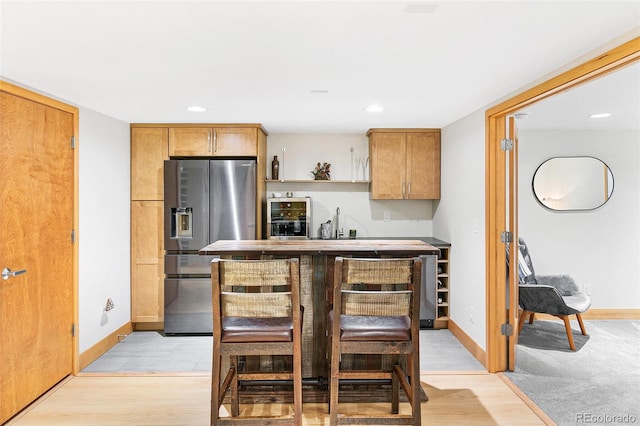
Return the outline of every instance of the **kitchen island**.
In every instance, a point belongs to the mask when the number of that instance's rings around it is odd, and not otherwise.
[[[308,383],[314,381],[320,385],[328,376],[328,366],[326,358],[327,339],[326,334],[327,314],[331,304],[334,262],[336,256],[353,257],[411,257],[425,255],[438,255],[439,249],[420,240],[402,239],[342,239],[338,240],[219,240],[199,250],[201,255],[213,255],[231,259],[259,259],[296,257],[300,259],[300,286],[301,304],[305,307],[302,332],[303,376]],[[426,272],[435,274],[436,271]]]

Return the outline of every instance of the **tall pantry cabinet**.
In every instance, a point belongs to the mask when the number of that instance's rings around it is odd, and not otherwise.
[[[168,159],[168,141],[169,129],[165,127],[131,127],[131,306],[131,320],[139,330],[147,325],[152,329],[162,328],[164,305],[163,283],[164,279],[163,214],[163,176],[164,160]]]

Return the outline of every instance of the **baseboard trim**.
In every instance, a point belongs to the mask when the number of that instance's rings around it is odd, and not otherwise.
[[[486,368],[487,364],[487,355],[485,351],[468,335],[453,321],[449,318],[448,325],[448,329],[475,358]]]
[[[130,334],[133,330],[131,321],[127,323],[104,338],[85,351],[80,354],[79,359],[79,369],[82,370],[105,353],[119,342],[119,336]]]
[[[589,309],[581,315],[584,320],[640,320],[640,309]],[[552,319],[558,319],[555,316],[547,314],[542,314],[536,313],[536,319],[543,319],[547,320]]]
[[[138,331],[162,331],[164,328],[164,322],[134,322],[133,325],[133,330]]]

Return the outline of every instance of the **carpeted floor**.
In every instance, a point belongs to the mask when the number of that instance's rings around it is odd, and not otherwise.
[[[576,351],[570,351],[564,326],[561,321],[536,321],[530,325],[526,323],[523,328],[516,351],[516,371],[505,374],[560,426],[580,424],[604,424],[611,425],[640,423],[640,325],[640,321],[608,320],[584,321],[588,336],[581,336],[577,322],[572,322]]]

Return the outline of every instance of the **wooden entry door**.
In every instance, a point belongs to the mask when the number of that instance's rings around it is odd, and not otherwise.
[[[74,313],[74,250],[72,240],[74,217],[74,154],[70,144],[74,132],[74,114],[27,98],[10,92],[13,86],[3,83],[0,87],[0,270],[7,268],[14,273],[25,270],[21,275],[4,274],[7,279],[0,278],[0,424],[10,418],[62,379],[73,372],[75,340],[72,336]]]

